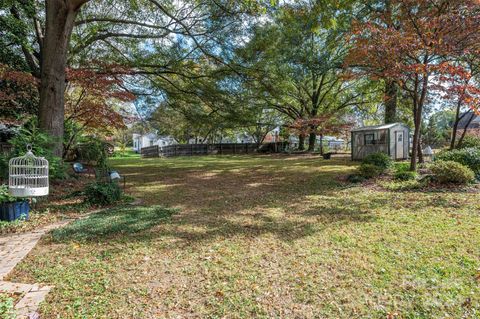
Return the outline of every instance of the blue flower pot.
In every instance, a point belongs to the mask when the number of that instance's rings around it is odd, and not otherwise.
[[[30,208],[28,201],[17,201],[19,202],[0,203],[0,220],[7,221],[13,221],[22,218],[28,221]]]

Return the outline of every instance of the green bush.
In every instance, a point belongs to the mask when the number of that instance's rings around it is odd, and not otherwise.
[[[453,161],[461,164],[468,167],[478,176],[480,173],[480,148],[465,148],[463,149],[457,149],[449,151],[444,151],[438,154],[436,158],[437,161]]]
[[[410,169],[410,163],[404,162],[397,162],[395,163],[394,164],[394,168],[395,172],[402,172],[409,171]]]
[[[96,166],[101,167],[105,167],[107,159],[107,144],[99,139],[91,137],[84,142],[76,146],[76,150],[78,157],[78,159],[89,163],[95,163]]]
[[[480,138],[478,137],[473,136],[469,135],[466,135],[463,140],[461,144],[459,147],[460,149],[469,148],[479,148],[480,150]]]
[[[372,164],[368,164],[364,163],[360,165],[358,170],[360,175],[367,179],[376,177],[380,175],[384,172],[384,169],[381,167]]]
[[[0,188],[0,203],[9,203],[18,201],[22,201],[23,199],[18,198],[11,195],[10,196],[9,190],[7,185],[1,185]]]
[[[394,179],[398,181],[404,181],[413,180],[416,178],[417,174],[417,173],[413,171],[409,171],[399,170],[401,171],[396,171],[394,174]]]
[[[435,180],[443,184],[466,184],[473,181],[475,178],[475,174],[471,169],[466,166],[454,161],[437,161],[431,165],[430,164],[430,169],[432,172]]]
[[[364,181],[365,181],[365,177],[361,176],[363,175],[356,174],[352,174],[347,177],[347,181],[351,183],[360,183]]]
[[[363,159],[362,163],[364,164],[368,164],[376,166],[381,168],[385,170],[392,166],[393,161],[392,160],[387,154],[381,152],[377,152],[368,155]]]
[[[122,198],[122,192],[120,186],[116,183],[92,183],[86,186],[84,193],[85,195],[85,201],[90,204],[95,205],[100,205],[102,206],[106,205],[110,205],[116,202]]]
[[[36,119],[34,118],[29,121],[19,130],[18,134],[9,141],[13,146],[13,151],[8,158],[19,156],[23,156],[27,151],[27,145],[31,145],[33,153],[38,157],[45,157],[49,163],[49,175],[52,180],[57,180],[66,178],[67,175],[65,166],[62,159],[53,155],[52,148],[54,139],[48,134],[42,131],[38,128]]]

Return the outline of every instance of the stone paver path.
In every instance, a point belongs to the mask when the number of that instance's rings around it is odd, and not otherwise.
[[[32,232],[0,236],[0,292],[4,292],[21,295],[22,297],[19,302],[15,305],[16,314],[18,319],[24,319],[36,313],[39,305],[45,298],[48,293],[53,287],[49,286],[40,286],[36,284],[24,284],[4,281],[4,279],[25,256],[32,250],[43,235],[49,231],[55,228],[61,227],[69,223],[71,219],[53,224]]]

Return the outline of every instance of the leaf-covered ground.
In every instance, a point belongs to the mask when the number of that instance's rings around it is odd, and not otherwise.
[[[122,207],[97,214],[55,232],[44,240],[9,278],[25,282],[40,282],[56,285],[42,308],[43,318],[480,318],[480,194],[449,191],[442,192],[389,192],[345,184],[342,180],[356,168],[346,157],[328,161],[315,157],[224,156],[165,159],[114,159],[113,163],[126,177],[132,193],[143,201],[143,207]]]

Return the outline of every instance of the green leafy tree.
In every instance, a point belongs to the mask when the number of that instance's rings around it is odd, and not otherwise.
[[[348,52],[348,44],[343,40],[350,24],[348,10],[323,3],[311,3],[301,2],[297,4],[288,4],[280,7],[273,16],[271,22],[258,29],[253,38],[242,53],[243,60],[248,68],[248,79],[251,90],[256,92],[258,98],[274,109],[286,116],[292,121],[313,119],[323,116],[334,116],[341,117],[351,112],[354,108],[371,102],[371,82],[360,79],[349,79],[343,67],[345,57]],[[313,151],[316,140],[315,127],[311,127],[308,150]],[[300,148],[302,148],[304,135],[300,133]]]

